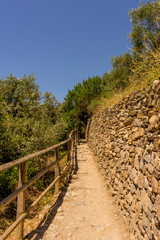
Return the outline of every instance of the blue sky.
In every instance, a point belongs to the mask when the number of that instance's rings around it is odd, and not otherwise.
[[[136,8],[140,4],[139,0],[70,0],[0,0],[0,78],[4,78],[11,73],[21,78],[24,74],[30,74],[35,73],[36,82],[39,86],[43,94],[46,91],[52,92],[60,102],[62,101],[69,89],[71,89],[79,82],[83,80],[96,75],[101,76],[111,69],[110,58],[117,54],[121,54],[127,51],[131,47],[127,36],[131,30],[131,26],[128,15],[129,9]]]

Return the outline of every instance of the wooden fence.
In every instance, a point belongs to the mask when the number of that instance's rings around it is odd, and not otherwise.
[[[29,213],[35,206],[46,194],[54,185],[55,187],[55,194],[59,193],[59,181],[61,176],[67,171],[68,175],[69,175],[74,164],[74,151],[75,147],[78,143],[78,132],[73,130],[70,134],[68,139],[53,146],[35,153],[29,155],[16,160],[10,162],[0,166],[0,173],[15,166],[19,165],[19,175],[18,188],[10,195],[0,202],[0,209],[11,202],[11,201],[17,197],[17,215],[16,220],[6,231],[1,237],[0,240],[6,239],[12,232],[16,227],[16,240],[23,240],[23,234],[24,220]],[[25,209],[25,193],[27,188],[46,173],[53,168],[55,166],[55,179],[41,194],[30,206],[28,209]],[[41,155],[50,151],[54,150],[55,161],[49,165],[44,169],[32,178],[27,181],[27,161],[33,158]],[[60,173],[59,163],[67,154],[67,164]],[[67,143],[67,150],[63,156],[59,157],[59,148]]]

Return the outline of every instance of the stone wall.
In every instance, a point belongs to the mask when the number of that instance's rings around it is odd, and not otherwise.
[[[112,108],[108,108],[104,111],[93,116],[90,125],[88,132],[88,144],[93,153],[98,157],[100,166],[110,184],[112,191],[117,203],[120,207],[132,230],[135,235],[135,239],[142,240],[159,240],[160,238],[160,154],[160,81],[156,80],[150,90],[144,89],[143,90],[134,92],[129,96],[124,99]]]

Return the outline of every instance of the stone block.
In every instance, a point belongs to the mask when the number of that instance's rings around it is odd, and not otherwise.
[[[120,148],[116,145],[115,147],[114,145],[114,151],[115,153],[119,153],[120,152]]]
[[[133,120],[130,116],[129,118],[128,118],[124,121],[124,125],[127,126],[132,124]]]
[[[149,120],[149,123],[152,124],[153,124],[157,123],[158,119],[159,119],[157,115],[153,115]]]
[[[139,218],[141,214],[142,210],[141,202],[139,200],[136,205],[136,210],[137,218]]]
[[[133,126],[132,129],[132,133],[136,133],[138,131],[138,127]]]
[[[150,230],[151,223],[147,216],[145,216],[147,215],[143,213],[142,220],[142,225],[146,233],[147,232]]]
[[[150,211],[151,213],[152,208],[152,204],[151,201],[146,192],[143,188],[141,191],[141,201],[142,207],[144,211],[144,212],[148,214]]]
[[[129,204],[130,206],[132,202],[134,197],[132,196],[130,192],[129,192],[126,197],[126,199]]]
[[[139,155],[138,156],[142,157],[141,156],[143,155],[144,151],[144,149],[140,147],[136,146],[135,152]]]
[[[131,110],[130,112],[129,110],[129,115],[132,116],[133,116],[137,115],[138,111],[136,110]]]
[[[145,232],[145,231],[142,224],[142,220],[141,219],[138,223],[138,227],[141,234],[142,235],[144,236]]]
[[[147,139],[150,143],[150,141],[154,141],[154,137],[153,133],[149,133],[151,132],[147,133]]]
[[[153,156],[153,163],[154,169],[155,167],[157,171],[160,171],[160,158],[157,154]]]
[[[136,220],[136,214],[132,212],[131,212],[130,216],[131,215],[130,225],[132,230],[134,231],[136,228],[136,222],[137,218]]]
[[[159,130],[160,128],[160,123],[156,123],[154,124],[150,124],[148,127],[148,131],[153,132],[155,132]]]
[[[156,138],[157,139],[154,139],[153,147],[153,151],[155,151],[155,152],[159,150],[160,150],[160,139]]]
[[[145,166],[149,173],[152,174],[154,170],[154,169],[153,165],[149,163],[150,164],[146,164]]]
[[[137,127],[141,127],[143,122],[142,121],[141,119],[137,118],[135,118],[134,121],[134,126]]]
[[[143,185],[145,189],[149,189],[150,185],[147,177],[145,176],[144,175],[143,181]]]
[[[154,211],[157,212],[160,210],[160,195],[157,195],[155,201],[153,208]]]
[[[137,177],[138,173],[136,170],[136,168],[135,170],[134,168],[130,170],[129,175],[129,176],[133,182],[134,182]],[[137,185],[137,184],[136,183],[136,185]]]
[[[156,178],[152,175],[151,180],[152,191],[156,193],[158,192],[158,182]]]
[[[135,170],[139,170],[140,164],[139,158],[138,154],[136,154],[134,160],[134,167],[137,169]]]
[[[136,140],[144,136],[145,132],[144,128],[140,128],[137,130],[139,131],[134,134],[134,139]]]
[[[160,180],[160,171],[154,170],[154,175],[157,180]]]

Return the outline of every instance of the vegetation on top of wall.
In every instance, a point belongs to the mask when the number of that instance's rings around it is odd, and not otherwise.
[[[146,3],[141,3],[139,7],[135,9],[130,10],[129,12],[130,20],[132,24],[132,30],[129,35],[129,37],[133,46],[133,51],[135,56],[136,54],[139,58],[139,53],[144,53],[147,51],[156,49],[160,47],[160,4],[159,0],[153,1],[152,2],[148,0],[149,1],[145,4]],[[147,44],[147,49],[146,47]]]

